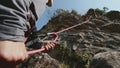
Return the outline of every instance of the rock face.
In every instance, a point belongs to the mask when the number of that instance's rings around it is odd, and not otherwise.
[[[102,52],[104,53],[99,53],[94,56],[90,64],[90,68],[120,68],[120,52]]]
[[[50,55],[44,55],[44,58],[40,59],[42,54],[32,55],[35,57],[30,57],[26,62],[21,65],[22,66],[24,66],[20,68],[61,68],[87,68],[89,67],[88,65],[90,64],[90,68],[119,68],[120,65],[118,61],[120,60],[120,53],[119,55],[120,49],[120,22],[119,18],[117,18],[110,20],[112,19],[107,17],[109,17],[109,14],[106,16],[102,14],[97,15],[93,8],[86,13],[86,14],[82,16],[74,12],[62,11],[59,15],[52,18],[47,25],[44,26],[39,32],[40,34],[47,33],[56,32],[71,26],[78,24],[80,24],[79,26],[63,32],[57,35],[59,35],[58,43],[59,42],[60,47],[56,47],[55,49],[48,53]],[[61,67],[60,63],[64,63],[66,67]],[[89,59],[90,61],[93,56],[93,60],[89,63]],[[82,23],[87,20],[89,20],[85,23]],[[62,46],[63,49],[59,48]],[[120,17],[120,16],[116,16],[116,17]],[[37,59],[35,58],[36,56],[37,58]],[[105,67],[100,67],[103,66]],[[118,11],[117,13],[119,13]],[[117,15],[116,13],[115,15]],[[87,52],[87,56],[86,54]]]
[[[39,53],[32,55],[23,63],[18,67],[20,68],[60,68],[59,62],[56,60],[52,58],[46,53]]]

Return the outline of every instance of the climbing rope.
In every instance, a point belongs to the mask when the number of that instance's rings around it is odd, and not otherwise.
[[[83,22],[72,26],[61,30],[56,32],[48,33],[48,34],[52,35],[53,39],[54,38],[53,42],[56,42],[58,39],[58,34],[62,33],[63,32],[76,27],[86,23],[90,21],[88,20]],[[30,51],[28,51],[28,54],[33,54],[39,52],[41,52],[45,50],[45,48],[43,48],[39,49]]]

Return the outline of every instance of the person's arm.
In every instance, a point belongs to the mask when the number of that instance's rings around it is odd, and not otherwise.
[[[0,68],[15,68],[16,65],[24,61],[28,56],[25,46],[24,41],[24,31],[28,30],[26,28],[26,23],[27,15],[26,17],[27,11],[25,4],[23,0],[1,0],[0,3]]]

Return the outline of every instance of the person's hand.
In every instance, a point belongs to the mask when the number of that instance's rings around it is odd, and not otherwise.
[[[41,47],[46,49],[45,50],[44,52],[46,52],[52,49],[54,49],[54,48],[56,44],[56,42],[52,41],[45,41],[43,46]]]
[[[15,66],[20,63],[24,61],[28,56],[25,46],[24,42],[20,42],[6,41],[0,41],[0,68],[16,68],[13,66]]]

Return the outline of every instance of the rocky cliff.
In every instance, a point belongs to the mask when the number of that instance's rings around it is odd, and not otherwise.
[[[48,53],[49,58],[51,58],[51,59],[46,61],[46,60],[41,63],[43,61],[40,59],[30,59],[32,61],[36,61],[36,64],[33,63],[35,65],[31,66],[28,65],[32,63],[32,62],[29,61],[25,68],[90,68],[107,68],[107,67],[99,67],[99,63],[97,65],[93,60],[96,59],[95,55],[101,53],[108,52],[109,55],[112,52],[118,53],[119,54],[113,54],[110,56],[106,56],[96,55],[99,56],[99,59],[104,58],[106,61],[111,62],[110,67],[108,67],[109,68],[120,68],[120,62],[113,58],[109,59],[106,59],[106,57],[110,57],[114,55],[114,57],[120,57],[119,53],[120,49],[120,21],[119,16],[120,18],[120,12],[118,11],[114,11],[106,12],[102,10],[90,9],[85,15],[81,15],[79,14],[75,11],[74,10],[70,12],[71,11],[59,10],[53,17],[49,22],[49,23],[44,26],[39,32],[39,34],[44,34],[54,32],[56,32],[72,26],[77,24],[81,24],[80,25],[76,27],[63,32],[59,34],[58,44],[55,49],[49,52]],[[114,65],[111,64],[116,62],[118,66],[119,67],[117,67]],[[39,55],[37,55],[38,58],[41,56]],[[113,61],[107,61],[109,60],[115,60]],[[87,21],[85,24],[84,21]],[[107,55],[108,54],[103,54],[103,55]],[[101,61],[97,61],[95,62],[100,62]],[[92,66],[95,65],[97,66]],[[46,59],[48,59],[47,57]],[[27,60],[26,62],[28,62]],[[94,59],[93,58],[94,56]]]

